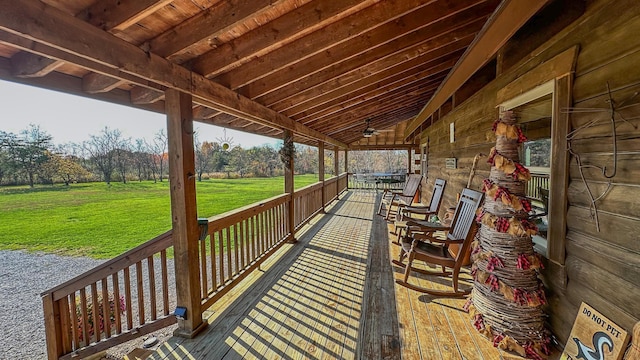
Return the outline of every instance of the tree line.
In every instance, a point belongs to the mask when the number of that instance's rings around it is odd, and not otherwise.
[[[47,184],[103,181],[108,184],[114,181],[121,182],[150,180],[155,182],[167,180],[168,174],[168,144],[166,132],[162,129],[156,132],[152,140],[125,138],[120,130],[106,127],[98,134],[89,135],[89,139],[81,143],[54,144],[51,136],[36,125],[32,125],[16,134],[0,130],[0,185],[24,185]],[[256,146],[248,149],[233,145],[233,138],[227,138],[225,132],[224,137],[215,141],[200,140],[196,134],[194,142],[196,173],[198,182],[213,176],[224,177],[270,177],[283,175],[284,169],[277,149],[269,145]],[[349,153],[349,172],[395,171],[406,168],[406,151],[357,151]],[[318,148],[295,144],[294,172],[298,174],[318,173]],[[325,173],[334,174],[334,152],[327,151],[325,155]],[[340,172],[344,171],[344,157],[339,156]]]

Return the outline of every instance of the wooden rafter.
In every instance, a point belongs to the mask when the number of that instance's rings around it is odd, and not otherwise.
[[[405,137],[409,137],[417,127],[442,105],[459,88],[478,70],[488,62],[517,30],[532,16],[546,4],[548,0],[523,1],[517,0],[505,0],[500,5],[471,45],[442,84],[439,89],[429,101],[425,107],[409,124],[405,132]]]
[[[62,51],[77,57],[89,60],[90,64],[100,64],[104,67],[115,69],[123,75],[128,74],[139,81],[143,86],[152,83],[190,93],[202,103],[227,113],[253,121],[291,130],[338,146],[347,147],[344,143],[332,139],[321,133],[306,127],[278,113],[232,91],[216,83],[151,53],[146,52],[136,46],[92,26],[81,20],[68,15],[61,11],[35,0],[24,0],[18,5],[8,0],[1,0],[0,6],[7,10],[0,13],[0,29]]]

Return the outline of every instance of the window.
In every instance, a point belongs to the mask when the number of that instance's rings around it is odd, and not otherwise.
[[[521,145],[519,154],[520,162],[530,170],[531,178],[526,185],[526,195],[532,202],[534,217],[539,233],[532,238],[536,250],[547,257],[547,237],[549,225],[548,219],[548,201],[551,190],[549,181],[551,172],[552,154],[551,127],[553,116],[552,112],[553,104],[553,81],[522,95],[503,106],[503,110],[512,110],[521,129],[528,140]]]

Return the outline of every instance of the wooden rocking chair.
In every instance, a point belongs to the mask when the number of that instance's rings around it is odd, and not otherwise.
[[[419,174],[409,174],[403,190],[400,192],[387,189],[383,192],[382,199],[377,214],[382,216],[383,207],[384,205],[386,212],[385,217],[388,221],[392,206],[405,205],[411,205],[416,194],[420,188],[422,176]]]
[[[408,220],[421,218],[428,221],[430,215],[437,215],[441,204],[444,191],[446,184],[446,180],[436,178],[430,202],[428,206],[399,206],[394,224],[395,226],[395,233],[397,236],[397,240],[395,244],[400,245],[400,240],[404,230],[406,235],[407,223]]]
[[[458,279],[466,251],[470,247],[476,232],[477,226],[475,222],[476,213],[483,197],[483,193],[468,189],[464,189],[459,202],[456,208],[452,222],[449,227],[438,224],[421,221],[411,221],[409,225],[419,227],[420,233],[411,233],[403,238],[400,259],[392,262],[405,268],[404,279],[396,279],[396,283],[417,291],[443,297],[461,297],[469,293],[470,289],[458,289]],[[412,271],[428,275],[439,276],[451,276],[453,291],[445,291],[425,288],[408,282]],[[442,271],[434,272],[414,267],[413,262],[420,259],[426,263],[442,267]],[[461,244],[461,251],[454,257],[449,253],[448,248],[449,244]],[[445,239],[439,239],[432,235],[435,231],[448,231]],[[407,265],[402,262],[403,258],[407,258]]]

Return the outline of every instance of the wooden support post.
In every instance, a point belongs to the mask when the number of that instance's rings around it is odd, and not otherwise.
[[[289,193],[289,199],[287,215],[288,229],[290,234],[286,242],[293,243],[297,242],[295,235],[295,213],[294,190],[294,158],[293,153],[290,153],[288,159],[288,167],[285,163],[285,189],[285,193]],[[293,133],[289,130],[284,130],[284,146],[287,147],[289,143],[293,147]]]
[[[326,198],[325,195],[325,183],[324,185],[325,178],[325,174],[324,151],[324,144],[323,142],[319,142],[318,149],[318,163],[319,167],[318,171],[319,175],[319,179],[318,181],[322,183],[322,213],[326,212],[325,211]]]
[[[339,172],[339,148],[335,146],[334,151],[334,174],[336,178],[336,199],[338,198],[339,192],[338,178]]]
[[[183,318],[178,319],[178,326],[173,335],[183,337],[192,338],[208,324],[202,321],[201,305],[201,297],[198,246],[199,231],[197,220],[193,131],[192,108],[192,96],[173,89],[168,89],[165,93],[165,103],[167,117],[170,191],[176,279],[177,307],[186,309],[186,313]]]
[[[408,165],[407,170],[408,174],[411,174],[412,172],[412,149],[410,148],[406,151],[408,151]]]
[[[348,151],[349,150],[345,149],[344,154],[344,171],[347,175],[347,190],[348,188],[348,179],[349,175],[348,170]]]

